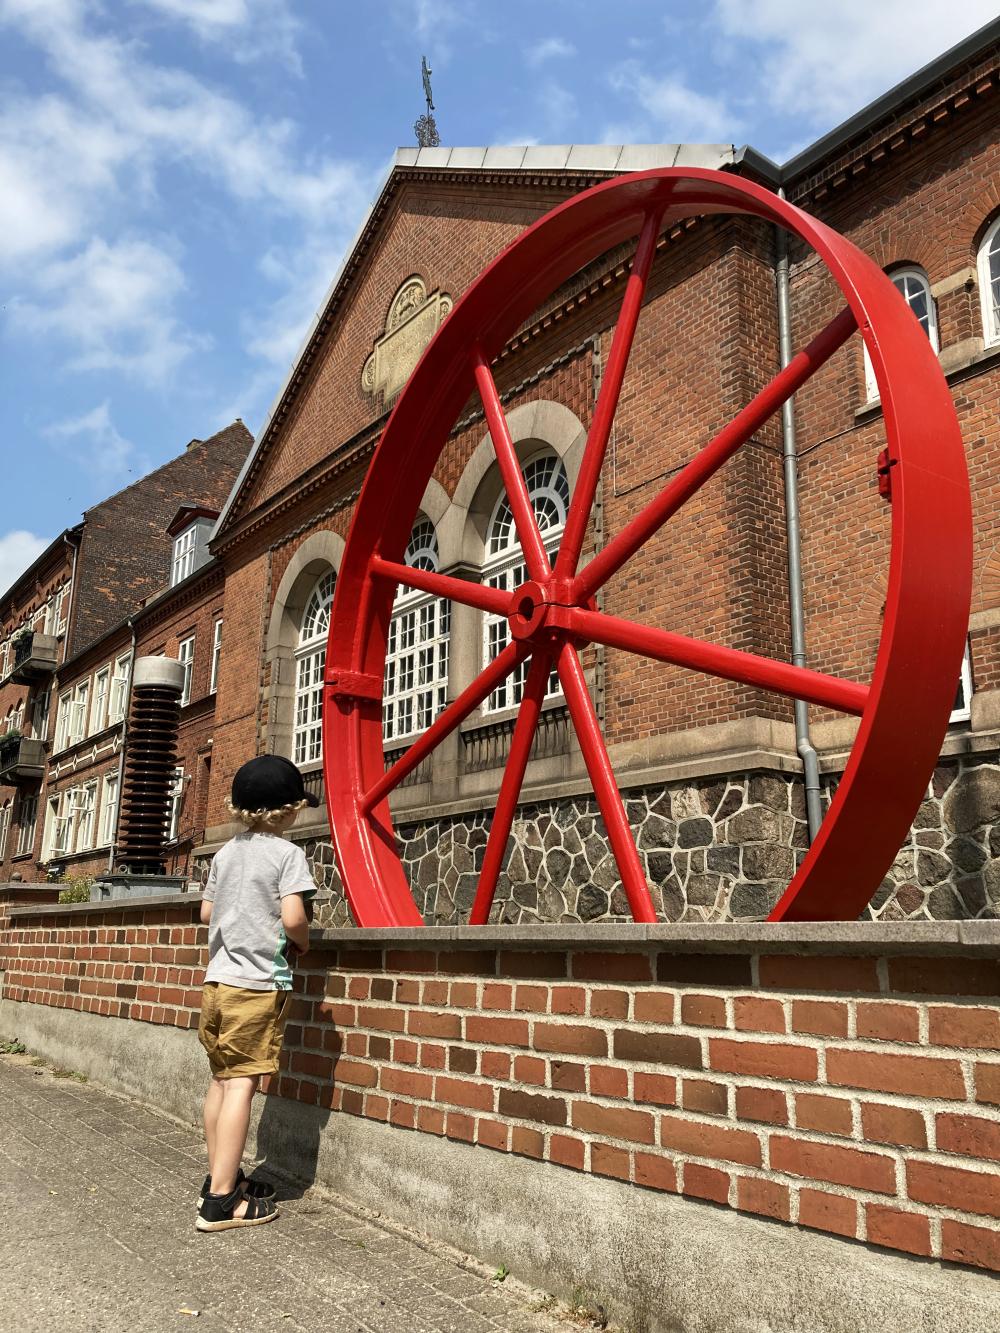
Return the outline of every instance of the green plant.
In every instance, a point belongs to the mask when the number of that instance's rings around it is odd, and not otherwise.
[[[509,1274],[509,1270],[505,1264],[501,1264],[495,1272],[493,1280],[497,1282],[503,1282]]]
[[[23,732],[17,728],[11,728],[0,737],[0,745],[12,744],[23,739]]]
[[[0,1055],[24,1054],[26,1050],[25,1045],[15,1037],[8,1040],[0,1041]]]
[[[66,887],[60,891],[58,899],[59,903],[80,903],[90,901],[90,891],[94,881],[92,877],[83,876],[66,880]]]

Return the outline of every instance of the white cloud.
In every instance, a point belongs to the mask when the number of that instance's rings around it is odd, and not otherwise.
[[[18,529],[0,535],[0,592],[5,592],[42,552],[48,544],[48,540],[37,536],[28,531]]]
[[[14,326],[40,337],[57,336],[72,347],[71,367],[79,370],[116,369],[136,376],[146,383],[165,383],[190,353],[206,343],[182,327],[172,310],[185,285],[184,272],[171,254],[143,239],[124,239],[111,245],[98,238],[72,257],[47,263],[36,272],[32,298],[12,300],[10,317]]]
[[[525,59],[528,65],[534,68],[551,59],[566,58],[576,55],[576,49],[571,43],[560,37],[550,37],[541,40],[526,50]]]
[[[652,141],[657,142],[726,143],[734,140],[742,130],[741,120],[724,98],[703,94],[691,88],[681,76],[671,72],[659,77],[650,74],[638,61],[630,60],[617,65],[609,74],[610,85],[626,103],[633,103],[626,125],[609,127],[603,136],[606,142]]]
[[[125,480],[128,474],[138,476],[148,469],[148,460],[137,453],[133,444],[119,433],[111,418],[109,401],[105,400],[90,412],[53,424],[42,432],[49,438],[67,443],[71,457],[89,470],[95,470],[106,480]]]
[[[756,81],[762,95],[772,106],[786,113],[823,121],[827,127],[848,116],[996,16],[996,0],[962,0],[948,5],[914,4],[912,0],[841,0],[836,4],[803,5],[800,0],[715,0],[713,30],[731,41],[758,43],[762,48]],[[742,64],[754,58],[744,48],[731,52]]]
[[[122,27],[98,31],[95,24],[106,12],[84,0],[0,0],[0,21],[40,51],[59,90],[42,99],[11,95],[0,107],[0,267],[10,265],[20,289],[8,303],[9,318],[27,333],[59,336],[71,346],[73,369],[123,370],[152,384],[162,384],[203,340],[184,326],[178,310],[186,287],[181,248],[169,237],[144,235],[134,217],[155,195],[165,173],[187,172],[186,193],[259,210],[264,218],[283,218],[283,243],[292,257],[270,279],[286,283],[271,313],[302,331],[332,272],[319,281],[316,270],[344,251],[375,180],[350,161],[303,153],[292,121],[259,117],[247,104],[182,70],[153,62],[144,47],[119,35]],[[279,0],[146,0],[152,5],[209,33],[252,23],[256,15],[285,11]],[[289,345],[290,334],[279,329],[272,335],[273,351]],[[270,357],[265,338],[256,333],[251,351]]]
[[[153,10],[163,18],[187,24],[204,44],[220,44],[237,62],[246,63],[263,59],[279,61],[297,74],[303,73],[297,43],[302,25],[284,0],[131,0],[131,4]]]

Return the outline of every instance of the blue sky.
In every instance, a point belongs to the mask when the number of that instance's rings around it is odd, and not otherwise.
[[[781,161],[997,14],[995,0],[955,0],[945,7],[900,0],[834,0],[812,6],[797,0],[614,0],[236,0],[0,0],[0,435],[5,486],[0,528],[0,589],[5,588],[55,534],[77,521],[85,508],[239,415],[255,431],[397,145],[413,144],[412,122],[423,109],[419,58],[429,57],[442,143],[745,142]]]

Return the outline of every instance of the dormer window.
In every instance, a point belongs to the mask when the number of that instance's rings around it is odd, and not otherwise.
[[[171,580],[172,586],[184,580],[194,571],[195,565],[196,541],[196,525],[192,525],[174,540]]]
[[[185,580],[210,560],[211,556],[208,546],[217,512],[193,505],[183,505],[168,528],[168,535],[173,538],[170,586],[175,586]]]

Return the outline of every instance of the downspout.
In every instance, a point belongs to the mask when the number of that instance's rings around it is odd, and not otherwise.
[[[799,511],[797,481],[797,448],[793,395],[782,404],[781,415],[782,451],[785,504],[792,662],[795,666],[806,667],[806,658]],[[823,818],[817,753],[810,739],[808,707],[804,700],[794,699],[794,721],[797,752],[803,763],[807,825],[810,844],[816,839]],[[780,225],[776,229],[776,282],[780,364],[782,369],[788,365],[792,357],[789,282],[788,233]],[[784,198],[784,190],[779,188],[778,197]]]
[[[124,765],[128,738],[128,724],[130,705],[131,685],[137,641],[137,632],[134,620],[130,615],[127,622],[131,635],[130,657],[128,675],[125,693],[117,789],[117,800],[113,833],[109,853],[107,873],[114,873],[114,863],[117,846],[122,806]]]

